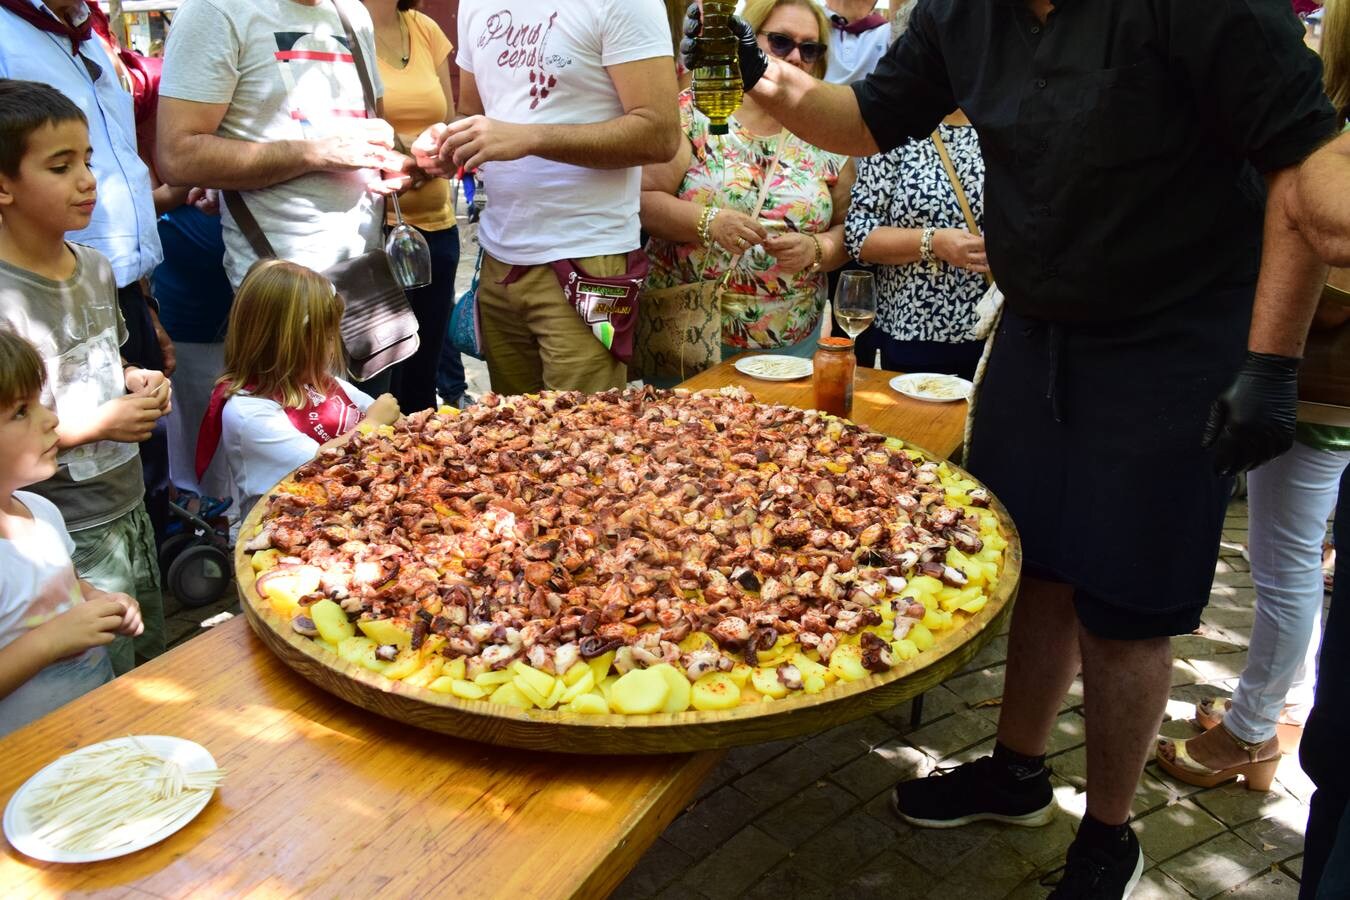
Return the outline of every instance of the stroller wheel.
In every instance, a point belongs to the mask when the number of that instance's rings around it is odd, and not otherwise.
[[[186,607],[193,608],[207,605],[219,599],[231,581],[230,558],[226,552],[211,544],[196,544],[183,550],[171,564],[168,571],[167,585],[170,592]]]
[[[182,552],[197,539],[189,530],[172,535],[165,540],[159,549],[158,558],[159,567],[164,586],[168,585],[168,573],[174,562]]]

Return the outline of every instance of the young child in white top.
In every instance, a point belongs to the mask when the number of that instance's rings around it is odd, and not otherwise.
[[[224,351],[225,368],[215,387],[198,439],[197,471],[202,474],[219,446],[223,448],[236,511],[241,521],[259,499],[292,470],[315,457],[320,448],[339,442],[361,422],[392,424],[400,415],[397,401],[387,392],[375,400],[333,374],[343,363],[340,331],[343,303],[327,278],[303,266],[276,258],[255,263],[243,280],[232,305]]]
[[[57,416],[40,403],[46,368],[34,347],[11,331],[0,328],[0,735],[9,733],[112,679],[112,666],[104,647],[118,635],[136,636],[144,629],[136,600],[126,594],[105,592],[77,579],[70,557],[74,547],[59,511],[48,499],[18,489],[47,479],[57,470]]]

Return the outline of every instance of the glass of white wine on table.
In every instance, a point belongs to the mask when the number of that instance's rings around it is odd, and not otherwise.
[[[870,326],[876,316],[876,287],[873,275],[869,272],[850,270],[841,274],[836,289],[834,301],[834,313],[841,327],[853,341]]]

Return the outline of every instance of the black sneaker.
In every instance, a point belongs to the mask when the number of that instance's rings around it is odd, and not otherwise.
[[[1019,775],[999,770],[991,757],[985,757],[947,771],[935,771],[925,778],[901,782],[893,791],[891,801],[893,811],[904,821],[920,827],[951,828],[979,821],[992,821],[1028,827],[1037,827],[1049,823],[1054,815],[1056,807],[1050,783],[1050,770],[1043,765],[1038,771]]]
[[[1118,852],[1081,846],[1077,840],[1068,848],[1063,878],[1049,896],[1051,900],[1121,900],[1129,896],[1140,879],[1144,866],[1144,858],[1136,836],[1129,829],[1128,840]]]

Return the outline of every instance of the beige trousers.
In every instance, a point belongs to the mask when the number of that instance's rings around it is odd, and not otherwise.
[[[499,394],[517,394],[544,390],[575,390],[590,393],[626,386],[627,367],[612,356],[594,335],[564,295],[552,269],[545,264],[530,267],[510,285],[502,284],[512,267],[485,253],[482,261],[477,299],[484,348],[492,389]],[[576,260],[586,271],[598,277],[621,275],[627,268],[625,253],[581,258]]]

